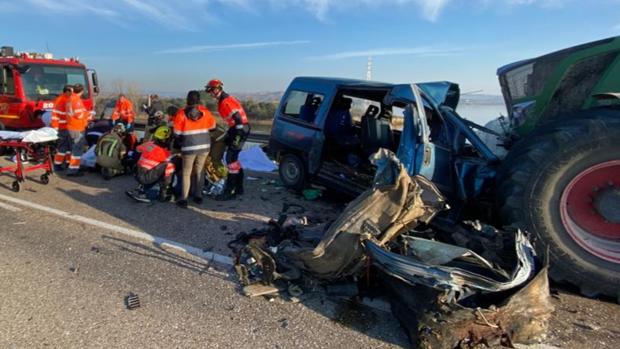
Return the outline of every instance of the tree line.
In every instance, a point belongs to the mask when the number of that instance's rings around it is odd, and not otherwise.
[[[240,100],[250,120],[272,120],[278,104],[277,102],[261,102],[250,99]],[[107,107],[113,107],[117,99],[118,95],[101,95],[96,98],[96,104],[95,111],[97,115],[102,115]],[[140,114],[142,105],[147,103],[148,97],[143,95],[131,93],[125,93],[125,96],[131,100],[137,113]],[[209,109],[212,113],[217,114],[217,105],[216,100],[209,96],[203,91],[201,91],[201,99],[204,106]],[[175,106],[179,108],[185,106],[185,98],[172,98],[159,96],[165,108],[171,105]]]

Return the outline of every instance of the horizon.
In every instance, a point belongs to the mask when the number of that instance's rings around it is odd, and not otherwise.
[[[495,96],[501,95],[495,72],[500,66],[579,44],[620,34],[620,0],[596,0],[586,3],[573,0],[359,0],[254,0],[124,0],[94,1],[89,4],[75,0],[26,0],[18,5],[4,1],[0,14],[6,27],[11,28],[11,34],[0,34],[0,44],[14,47],[19,51],[51,52],[57,57],[79,57],[89,68],[96,69],[104,92],[115,92],[124,87],[161,95],[182,96],[190,89],[200,89],[211,78],[220,78],[228,91],[241,94],[272,93],[283,91],[295,76],[327,76],[366,79],[368,58],[372,56],[372,80],[396,83],[448,80],[459,84],[463,92],[474,91]],[[66,22],[79,30],[66,35]],[[575,32],[575,23],[589,23]],[[21,16],[27,16],[33,20],[24,21]]]

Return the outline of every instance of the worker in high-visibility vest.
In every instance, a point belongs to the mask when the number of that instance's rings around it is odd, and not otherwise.
[[[126,132],[131,133],[133,132],[135,113],[132,102],[123,94],[120,94],[115,106],[114,111],[111,118],[114,125],[121,122],[125,125]]]
[[[188,205],[187,200],[189,195],[190,187],[194,187],[193,200],[198,204],[202,204],[202,191],[204,184],[204,168],[210,147],[210,131],[216,128],[216,120],[212,115],[200,102],[200,93],[197,91],[190,91],[187,96],[187,106],[180,109],[174,119],[174,134],[177,139],[176,142],[179,146],[181,151],[183,167],[182,172],[182,190],[177,205],[185,209]]]
[[[91,121],[91,114],[85,107],[81,97],[84,91],[84,87],[80,84],[75,84],[73,87],[73,94],[71,97],[70,107],[67,113],[67,128],[71,141],[71,152],[67,176],[81,176],[84,174],[80,170],[81,158],[85,150],[86,142],[85,131],[89,122]]]
[[[240,102],[235,98],[227,94],[223,89],[223,84],[220,80],[212,79],[205,87],[206,92],[218,101],[218,113],[228,126],[226,141],[227,146],[226,153],[226,160],[228,172],[225,188],[223,193],[215,198],[219,200],[228,200],[233,198],[237,195],[243,194],[243,181],[244,173],[238,158],[244,144],[250,133],[250,127],[247,116]]]
[[[172,132],[168,126],[160,126],[153,134],[153,140],[144,143],[137,147],[137,151],[141,154],[137,166],[137,170],[136,179],[139,184],[138,188],[126,192],[127,195],[138,201],[148,203],[151,201],[147,194],[148,190],[156,184],[159,184],[159,200],[163,202],[171,200],[171,193],[172,175],[174,174],[175,168],[170,151],[167,149]]]
[[[58,138],[55,157],[54,155],[54,171],[63,171],[64,169],[63,164],[68,161],[71,153],[71,142],[69,134],[67,130],[67,111],[70,107],[70,102],[73,91],[73,85],[66,85],[63,89],[63,93],[58,96],[55,100],[52,112],[51,122],[50,126],[58,131]]]

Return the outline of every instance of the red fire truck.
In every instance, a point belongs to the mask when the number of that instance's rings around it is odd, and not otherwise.
[[[0,129],[6,128],[15,130],[39,128],[45,125],[44,121],[51,112],[55,98],[59,95],[66,84],[82,84],[86,89],[82,96],[85,107],[92,111],[94,107],[93,96],[99,92],[96,73],[94,70],[88,69],[76,58],[54,59],[51,53],[15,53],[12,47],[5,46],[0,48]]]

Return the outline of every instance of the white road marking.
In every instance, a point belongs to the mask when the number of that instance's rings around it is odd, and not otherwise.
[[[2,208],[12,212],[20,212],[21,210],[20,208],[16,207],[0,202],[0,208]]]
[[[123,227],[75,214],[52,208],[24,200],[0,194],[0,199],[52,214],[68,219],[105,229],[139,239],[146,240],[162,247],[166,247],[174,249],[200,257],[206,260],[215,262],[226,265],[233,265],[233,261],[230,257],[206,251],[206,252],[199,248],[184,244],[136,230]],[[0,202],[0,207],[10,210],[15,210],[20,211],[21,209]]]

